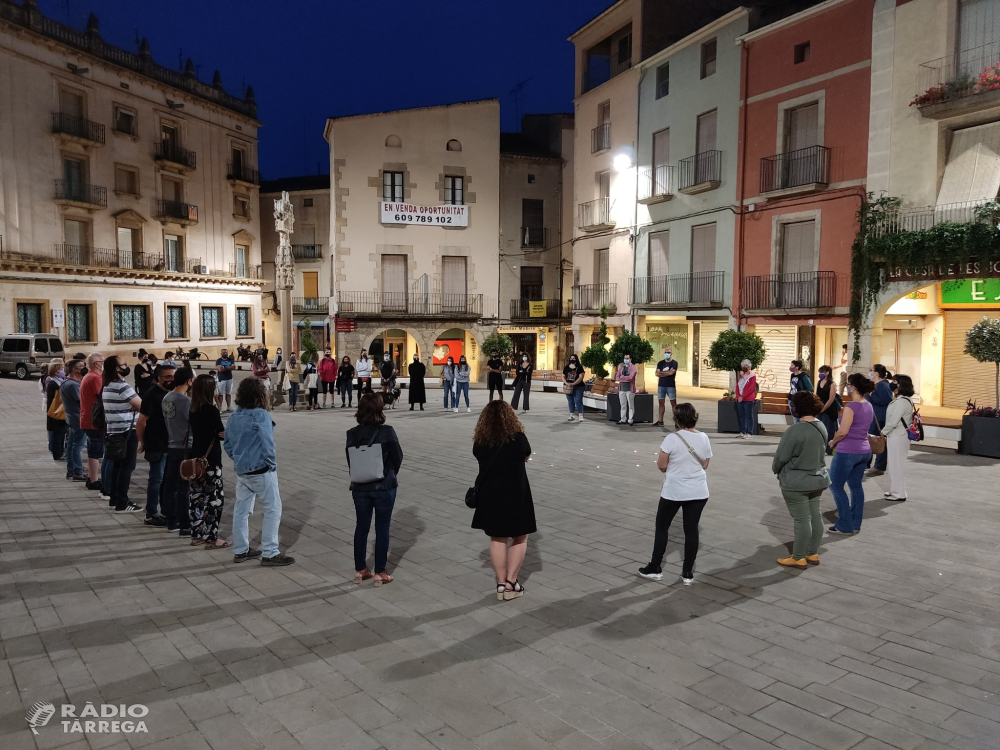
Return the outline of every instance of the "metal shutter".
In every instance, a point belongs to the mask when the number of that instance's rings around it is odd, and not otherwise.
[[[996,315],[997,311],[975,310],[977,311],[945,311],[945,326],[943,368],[944,372],[942,402],[942,406],[964,409],[968,400],[974,401],[979,405],[993,405],[995,398],[995,365],[991,363],[981,363],[964,353],[966,332],[987,313],[992,317]]]
[[[954,131],[943,178],[937,201],[938,206],[968,201],[994,200],[1000,188],[1000,122]]]
[[[714,387],[728,389],[730,385],[730,372],[712,369],[708,362],[708,353],[712,343],[717,339],[720,333],[728,329],[728,322],[702,322],[700,336],[701,361],[700,370],[700,387]]]
[[[758,382],[762,391],[788,392],[790,374],[788,369],[792,360],[797,358],[797,326],[757,326],[755,331],[764,341],[766,352],[764,361],[756,371]]]

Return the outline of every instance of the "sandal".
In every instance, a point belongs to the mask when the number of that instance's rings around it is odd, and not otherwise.
[[[503,583],[498,581],[496,585],[497,589],[497,601],[503,601],[505,597],[505,593],[507,592],[507,583]]]
[[[231,540],[218,539],[215,541],[205,541],[205,547],[207,550],[222,549],[232,548],[233,544]]]
[[[505,601],[515,599],[520,597],[524,594],[524,589],[517,580],[511,583],[508,579],[507,585],[511,586],[511,590],[507,591],[505,586],[503,597]]]
[[[190,546],[197,546],[201,545],[205,543],[205,540],[201,538],[195,538],[190,542]]]
[[[374,575],[371,570],[366,567],[363,571],[356,571],[354,577],[354,583],[360,584],[364,581],[372,579]]]

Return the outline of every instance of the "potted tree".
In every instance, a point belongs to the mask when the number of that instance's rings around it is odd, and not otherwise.
[[[995,364],[995,407],[977,407],[974,402],[969,403],[967,411],[962,420],[962,432],[959,452],[964,454],[1000,458],[1000,318],[992,319],[985,317],[980,321],[973,325],[966,334],[966,344],[964,352],[980,362],[990,362]]]
[[[310,319],[307,317],[302,320],[302,329],[300,334],[299,345],[300,351],[299,360],[304,364],[318,360],[318,345],[312,334],[312,325]]]
[[[493,351],[497,352],[501,360],[508,365],[508,369],[510,369],[511,357],[513,350],[513,341],[508,335],[498,332],[493,332],[484,339],[481,348],[484,358],[488,359]],[[506,378],[509,374],[508,372],[504,377]]]
[[[766,356],[766,348],[762,339],[755,333],[745,331],[727,330],[721,333],[709,348],[708,361],[714,369],[735,373],[737,383],[743,360],[749,360],[753,369],[758,368]],[[718,404],[718,432],[740,433],[735,396],[721,398]],[[755,425],[760,406],[759,400],[754,403],[754,419]]]
[[[623,362],[626,355],[630,356],[631,362],[637,366],[639,374],[635,386],[639,388],[643,370],[643,364],[653,358],[653,347],[651,343],[635,333],[625,330],[613,343],[607,353],[609,363],[616,369]],[[653,422],[653,397],[648,394],[636,394],[635,399],[635,413],[634,422]],[[608,411],[608,420],[617,421],[620,417],[620,409],[618,404],[613,404],[609,400]]]

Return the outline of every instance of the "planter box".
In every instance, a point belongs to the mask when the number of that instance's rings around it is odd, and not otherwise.
[[[651,423],[655,421],[654,416],[654,398],[652,394],[636,394],[635,399],[635,412],[634,423]],[[608,421],[617,422],[621,419],[621,414],[619,397],[617,393],[607,395],[607,415]]]
[[[959,453],[963,454],[996,458],[1000,458],[1000,419],[963,415],[961,432],[962,438],[959,444]]]
[[[735,401],[720,400],[718,402],[718,432],[723,433],[740,433],[738,416]],[[757,399],[754,403],[753,413],[754,425],[754,434],[759,434],[760,430],[758,422],[761,406],[761,400]]]

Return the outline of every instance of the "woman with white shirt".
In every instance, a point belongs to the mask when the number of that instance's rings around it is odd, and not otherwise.
[[[709,437],[695,429],[699,415],[691,403],[678,404],[674,414],[677,431],[667,435],[660,447],[657,466],[665,475],[657,512],[653,554],[649,564],[639,569],[639,576],[653,580],[662,580],[662,563],[666,550],[670,525],[679,509],[683,514],[683,527],[685,539],[682,578],[685,586],[693,583],[693,569],[699,545],[698,524],[709,495],[706,470],[712,455]]]
[[[357,361],[355,362],[358,387],[359,403],[361,397],[365,391],[371,388],[372,362],[368,357],[367,350],[362,350]]]
[[[907,500],[905,473],[910,441],[907,432],[913,421],[914,406],[911,399],[914,394],[914,387],[911,377],[904,375],[896,375],[895,379],[898,386],[894,399],[887,407],[885,423],[882,428],[882,433],[886,438],[886,450],[888,454],[888,467],[891,491],[884,493],[885,499],[893,501],[903,501]]]

